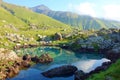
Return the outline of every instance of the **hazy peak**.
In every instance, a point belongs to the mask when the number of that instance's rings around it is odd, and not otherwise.
[[[39,6],[32,7],[32,9],[36,9],[45,10],[50,10],[48,7],[42,4],[43,5],[37,5]]]

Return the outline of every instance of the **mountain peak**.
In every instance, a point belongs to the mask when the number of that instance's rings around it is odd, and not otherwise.
[[[34,9],[36,12],[36,10],[40,10],[49,11],[51,10],[46,6],[42,4],[34,7],[31,8]]]

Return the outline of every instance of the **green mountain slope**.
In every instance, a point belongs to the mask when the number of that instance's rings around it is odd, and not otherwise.
[[[19,19],[25,23],[30,26],[33,25],[37,27],[35,28],[42,28],[40,27],[44,28],[42,27],[49,28],[63,28],[68,27],[68,26],[60,22],[49,17],[45,15],[36,13],[32,11],[25,7],[22,7],[14,5],[8,4],[3,2],[2,5],[2,7],[11,13],[11,14]]]
[[[75,13],[69,12],[58,11],[54,11],[43,5],[39,5],[41,6],[38,6],[31,8],[32,10],[38,13],[41,13],[49,16],[64,23],[68,24],[74,27],[80,27],[81,29],[85,29],[85,30],[90,29],[94,29],[109,28],[120,28],[119,25],[120,27],[120,22],[114,21],[106,20],[95,18],[88,16],[83,15],[79,15]]]

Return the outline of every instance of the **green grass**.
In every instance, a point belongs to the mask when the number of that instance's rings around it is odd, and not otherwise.
[[[6,25],[10,25],[11,24],[15,26],[17,28],[21,28],[23,26],[27,26],[26,23],[25,23],[16,17],[12,15],[6,10],[1,7],[0,8],[0,26]]]
[[[111,77],[112,79],[113,80],[120,80],[120,75],[119,77],[120,73],[120,58],[118,61],[110,66],[109,69],[108,69],[105,71],[103,71],[99,73],[93,75],[88,78],[87,80],[105,80],[106,77]]]

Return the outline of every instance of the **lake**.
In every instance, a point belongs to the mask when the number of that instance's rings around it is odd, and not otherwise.
[[[33,56],[35,55],[40,56],[42,54],[46,53],[50,54],[50,55],[54,60],[54,61],[48,64],[36,64],[32,66],[26,70],[21,70],[19,74],[16,76],[12,78],[6,80],[74,80],[74,74],[73,76],[65,77],[59,77],[51,78],[47,78],[41,75],[41,72],[48,70],[52,68],[58,67],[62,65],[68,64],[75,65],[79,70],[83,70],[86,74],[87,73],[95,69],[96,67],[101,66],[103,62],[105,62],[109,61],[109,60],[105,58],[103,54],[95,53],[89,52],[91,53],[84,53],[80,52],[80,53],[70,51],[62,49],[58,47],[54,47],[45,46],[41,47],[35,48],[22,49],[17,51],[18,53],[29,54]]]

